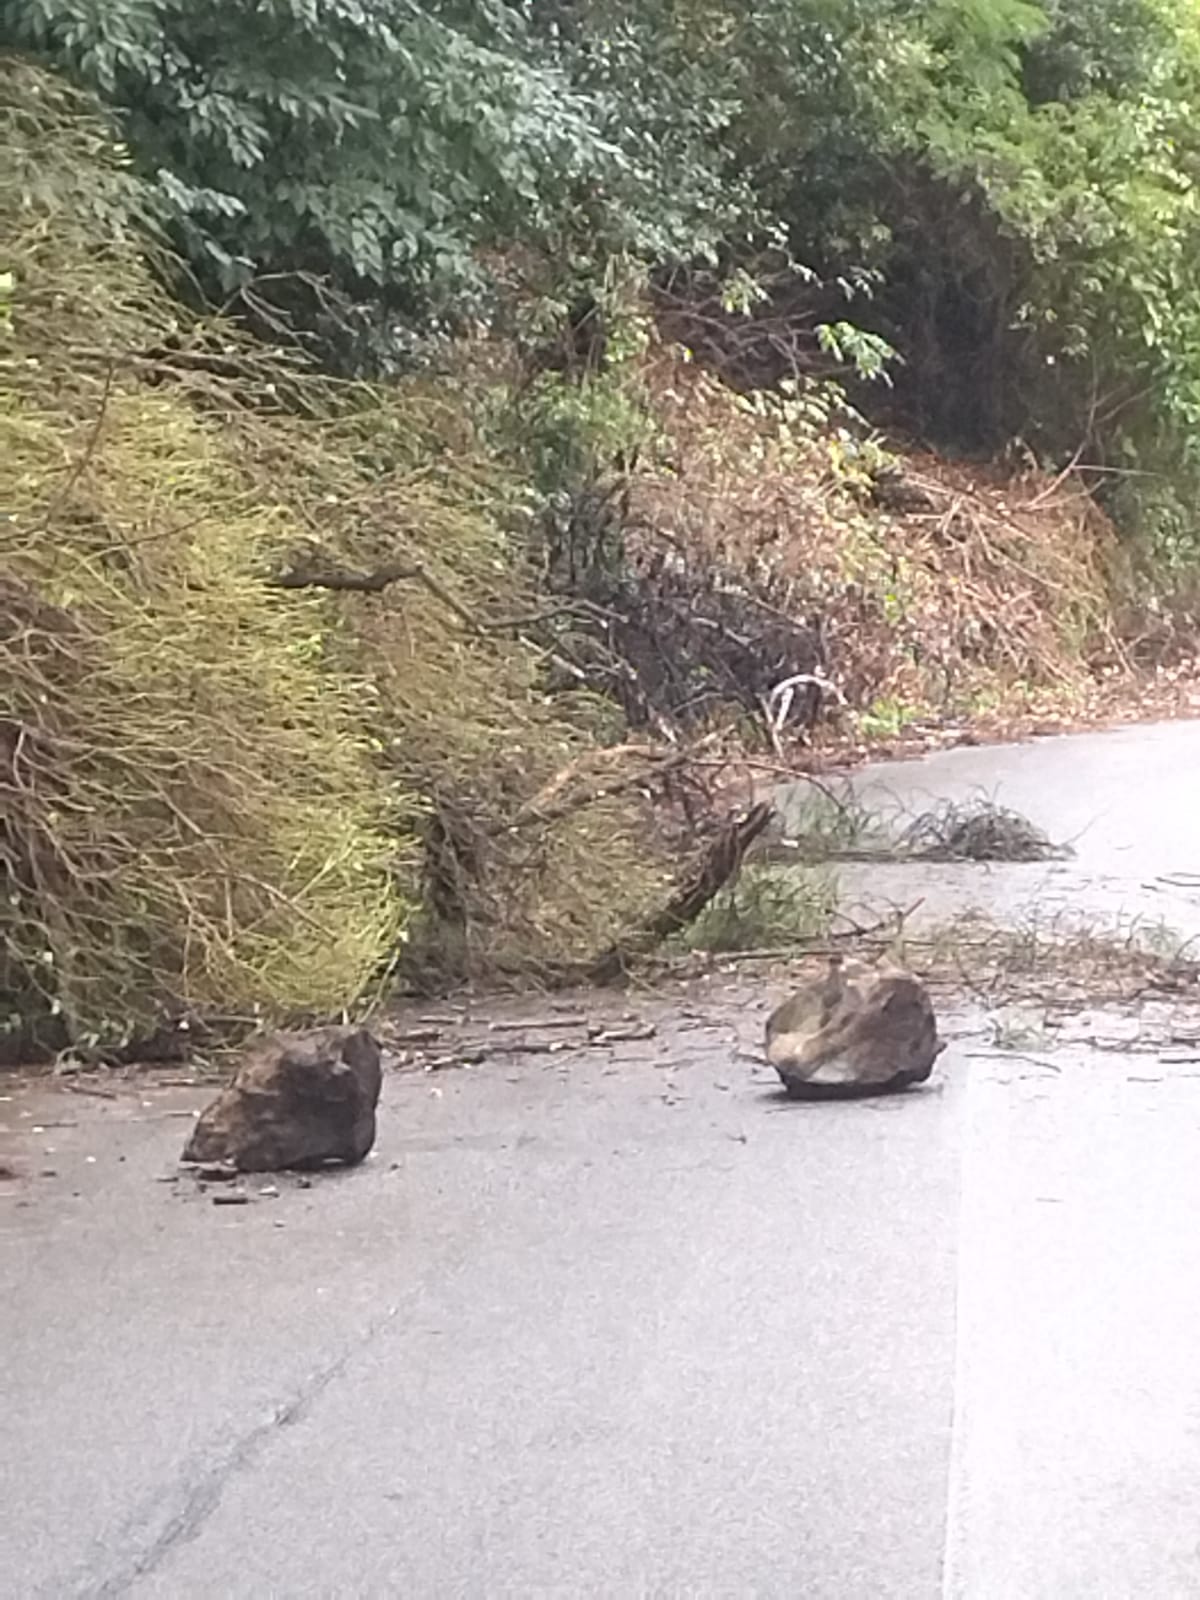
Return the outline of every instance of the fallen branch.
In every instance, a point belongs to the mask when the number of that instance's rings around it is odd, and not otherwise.
[[[550,1055],[570,1055],[623,1043],[647,1041],[657,1036],[657,1026],[653,1021],[608,1028],[595,1024],[587,1025],[585,1032],[575,1037],[540,1039],[524,1037],[509,1039],[484,1038],[472,1040],[451,1051],[428,1058],[418,1057],[408,1064],[412,1069],[429,1073],[480,1065],[492,1057],[520,1057]],[[579,1018],[573,1018],[570,1024],[577,1028],[581,1025]],[[533,1028],[552,1026],[545,1023],[532,1023]]]
[[[741,818],[730,822],[710,845],[694,878],[638,930],[608,950],[592,964],[588,974],[594,982],[611,983],[624,972],[629,960],[645,953],[693,922],[715,896],[739,871],[747,849],[768,825],[774,815],[773,806],[761,802]]]
[[[104,426],[112,391],[116,369],[114,360],[110,357],[107,362],[100,403],[83,450],[52,499],[43,516],[39,532],[47,531],[58,513],[65,504],[94,457]]]
[[[511,1032],[580,1027],[583,1020],[579,1014],[544,1018],[532,1018],[524,1020],[494,1020],[487,1024],[490,1031]]]
[[[271,586],[291,590],[318,588],[334,591],[377,594],[396,582],[422,579],[424,575],[422,567],[411,563],[397,563],[366,573],[340,568],[320,570],[297,567],[269,579]]]
[[[407,561],[388,564],[372,571],[364,572],[338,566],[321,567],[298,564],[281,573],[274,575],[267,580],[272,587],[293,590],[316,588],[337,592],[379,594],[397,582],[413,581],[420,584],[446,607],[473,633],[481,634],[487,631],[484,624],[420,563]]]
[[[619,615],[584,600],[566,602],[541,612],[486,620],[477,617],[419,562],[404,561],[387,564],[367,572],[334,565],[309,566],[298,564],[267,579],[272,587],[293,590],[317,588],[335,592],[378,595],[396,583],[416,581],[451,611],[471,632],[479,635],[525,629],[565,615],[585,616],[600,620],[624,621]]]

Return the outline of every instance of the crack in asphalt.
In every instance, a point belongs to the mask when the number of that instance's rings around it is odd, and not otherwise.
[[[280,1429],[302,1423],[316,1402],[343,1373],[354,1358],[375,1341],[396,1316],[400,1307],[392,1307],[332,1360],[310,1374],[292,1395],[271,1409],[269,1414],[218,1452],[200,1452],[200,1463],[180,1474],[181,1480],[125,1522],[117,1541],[129,1553],[109,1560],[109,1574],[97,1580],[94,1568],[102,1563],[90,1558],[85,1564],[89,1574],[66,1586],[56,1584],[44,1593],[59,1600],[68,1595],[75,1600],[115,1600],[131,1593],[136,1583],[156,1570],[176,1548],[196,1538],[219,1507],[229,1482],[258,1458]]]

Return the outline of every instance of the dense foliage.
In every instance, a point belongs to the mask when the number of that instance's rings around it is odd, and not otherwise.
[[[776,0],[759,6],[655,0],[633,7],[599,1],[570,9],[592,19],[593,34],[622,40],[619,76],[634,85],[629,124],[689,128],[697,105],[720,108],[710,131],[732,193],[750,192],[756,219],[772,218],[776,234],[759,234],[750,259],[771,279],[772,303],[808,329],[847,316],[887,338],[900,357],[888,419],[935,443],[994,451],[1018,436],[1052,460],[1075,457],[1093,466],[1116,504],[1155,535],[1158,557],[1192,553],[1196,538],[1189,506],[1200,471],[1200,253],[1196,183],[1200,162],[1200,15],[1179,0],[844,0]],[[589,84],[610,52],[578,44]],[[815,271],[818,282],[797,283],[796,261]],[[787,252],[761,250],[781,229]]]
[[[611,137],[602,100],[578,87],[536,44],[519,10],[496,0],[224,0],[7,0],[0,10],[3,40],[68,70],[120,111],[134,157],[157,186],[159,204],[209,290],[223,296],[258,279],[249,303],[267,324],[281,307],[344,341],[356,332],[377,353],[396,332],[395,311],[429,319],[484,310],[485,253],[528,245],[562,259],[632,249],[656,254],[700,247],[716,233],[713,191],[662,185],[651,152]]]
[[[181,0],[2,0],[2,39],[71,71],[120,111],[135,161],[154,178],[161,207],[209,290],[242,291],[262,321],[282,308],[351,362],[409,350],[442,323],[490,315],[517,287],[530,313],[563,313],[581,287],[596,288],[621,258],[662,272],[704,259],[760,282],[815,343],[818,325],[857,321],[896,348],[894,418],[927,438],[991,449],[1018,435],[1054,456],[1078,452],[1111,475],[1132,466],[1155,475],[1138,483],[1140,504],[1159,508],[1159,528],[1187,541],[1186,519],[1161,520],[1173,494],[1176,514],[1200,466],[1200,285],[1195,177],[1200,155],[1200,19],[1184,0],[733,0],[551,0],[539,5],[480,0]]]

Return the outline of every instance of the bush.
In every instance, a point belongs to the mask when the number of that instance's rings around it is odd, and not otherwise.
[[[595,265],[609,250],[690,248],[714,237],[715,186],[690,170],[664,185],[644,149],[629,146],[600,93],[572,83],[532,33],[523,8],[482,0],[260,0],[249,7],[238,0],[35,0],[0,0],[0,45],[27,51],[101,97],[117,118],[159,213],[207,291],[218,298],[246,291],[239,304],[261,328],[278,328],[281,314],[305,329],[344,370],[404,359],[430,330],[491,310],[505,274],[487,255],[521,246],[561,280],[573,258]]]
[[[520,620],[537,606],[506,525],[522,515],[522,490],[477,451],[460,387],[448,397],[430,382],[389,389],[333,382],[213,318],[189,317],[161,286],[172,270],[147,237],[145,194],[107,128],[74,93],[29,68],[16,71],[2,129],[9,160],[0,182],[9,360],[3,402],[0,675],[0,869],[6,952],[0,987],[13,1026],[64,1039],[119,1039],[182,1011],[250,1018],[334,1012],[357,1003],[403,954],[409,973],[435,979],[555,966],[596,955],[655,902],[672,874],[653,827],[654,764],[633,747],[594,751],[595,705],[582,695],[549,699],[540,686],[545,657]]]
[[[182,322],[147,270],[130,217],[138,207],[108,132],[71,96],[36,74],[21,72],[2,127],[7,161],[0,185],[5,265],[13,274],[3,406],[3,628],[0,634],[0,857],[7,956],[1,978],[10,1028],[55,1015],[69,1039],[124,1037],[176,1012],[312,1013],[352,1006],[393,957],[403,920],[387,789],[372,761],[357,708],[362,686],[328,659],[335,621],[320,596],[284,594],[269,579],[301,532],[288,507],[255,491],[215,406],[221,386],[207,377],[207,415],[186,381],[149,355]]]

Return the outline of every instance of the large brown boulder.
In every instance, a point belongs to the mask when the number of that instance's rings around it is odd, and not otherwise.
[[[811,982],[773,1012],[766,1026],[766,1054],[790,1094],[806,1098],[832,1098],[900,1090],[928,1079],[941,1048],[934,1010],[925,986],[914,976],[896,968],[849,965],[835,956],[825,977]]]
[[[227,1164],[243,1171],[271,1171],[292,1168],[314,1168],[329,1162],[354,1164],[363,1160],[375,1142],[375,1116],[382,1080],[380,1044],[364,1029],[327,1028],[300,1033],[277,1033],[251,1049],[232,1082],[199,1117],[182,1157],[187,1162]]]

